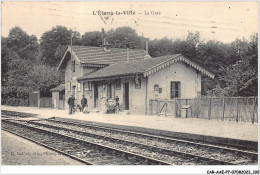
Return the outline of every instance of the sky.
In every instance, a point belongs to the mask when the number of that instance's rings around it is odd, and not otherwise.
[[[101,27],[107,31],[111,29],[115,29],[122,26],[129,26],[136,30],[138,34],[151,39],[159,39],[165,37],[173,39],[180,38],[185,38],[189,32],[193,32],[197,31],[201,33],[201,38],[206,41],[212,39],[226,43],[234,41],[237,38],[244,38],[249,39],[250,36],[258,31],[258,6],[257,2],[225,2],[223,1],[215,2],[141,2],[64,2],[60,1],[56,2],[18,2],[13,1],[9,2],[2,2],[2,16],[1,35],[6,37],[12,27],[19,26],[30,35],[36,35],[39,40],[44,32],[51,30],[51,28],[57,25],[65,26],[69,29],[76,30],[82,35],[86,32],[93,31],[101,31]],[[98,11],[105,12],[98,15]]]

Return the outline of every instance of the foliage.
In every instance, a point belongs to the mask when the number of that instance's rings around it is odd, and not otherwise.
[[[131,49],[137,48],[141,48],[141,45],[142,37],[138,36],[136,32],[136,31],[129,27],[120,27],[115,30],[109,30],[106,36],[106,40],[110,45],[111,43],[111,47],[120,48],[126,48],[126,44],[129,44],[129,48],[133,48]]]
[[[56,70],[56,67],[51,67],[43,65],[40,65],[41,57],[43,55],[39,46],[37,38],[34,35],[30,36],[18,27],[14,27],[16,28],[11,29],[8,37],[2,37],[2,51],[1,49],[2,65],[1,64],[2,72],[1,83],[2,88],[1,92],[2,96],[1,104],[16,105],[28,105],[28,96],[29,92],[35,90],[39,89],[43,91],[47,91],[64,80],[64,75],[60,72]]]
[[[29,60],[21,59],[17,53],[13,51],[9,54],[11,58],[10,57],[11,61],[8,62],[8,65],[9,69],[6,75],[8,77],[6,83],[5,81],[5,86],[2,86],[2,96],[3,98],[7,97],[20,98],[27,98],[28,96],[30,84],[29,86],[28,81],[28,72],[30,71],[31,65]]]
[[[64,82],[64,75],[55,67],[51,67],[47,65],[34,65],[31,69],[28,76],[28,82],[31,86],[30,85],[30,89],[35,90],[35,89],[39,90],[43,93],[47,93],[50,92],[50,89],[55,87],[60,84]]]
[[[86,32],[82,37],[81,41],[81,45],[86,46],[91,46],[98,47],[102,46],[102,33],[97,31],[92,31],[94,32]]]
[[[62,46],[66,46],[71,44],[71,36],[73,32],[72,43],[74,45],[80,45],[80,36],[79,32],[69,30],[65,27],[61,26],[55,26],[57,27],[53,27],[51,30],[44,33],[43,34],[40,41],[40,44],[42,55],[41,55],[43,62],[44,63],[51,66],[57,66],[61,58],[60,56],[61,55],[56,53],[57,48],[60,49],[61,49]]]
[[[7,47],[11,50],[17,52],[22,59],[31,60],[29,61],[34,61],[35,56],[38,54],[38,45],[36,36],[32,35],[30,36],[26,33],[20,28],[19,27],[15,27],[11,29],[8,37],[6,41],[6,47]]]
[[[61,83],[64,83],[64,72],[57,71],[56,68],[65,52],[67,45],[71,45],[71,33],[73,33],[72,41],[74,45],[79,45],[100,47],[102,44],[102,33],[97,31],[87,32],[81,37],[79,32],[70,30],[63,26],[56,26],[42,35],[40,41],[33,35],[29,35],[20,28],[16,26],[10,30],[8,37],[2,37],[1,57],[2,61],[1,68],[2,75],[1,79],[2,87],[2,99],[16,105],[20,104],[19,99],[28,99],[28,91],[39,89],[43,92],[47,92],[52,88]],[[149,54],[154,57],[180,53],[188,58],[193,60],[215,74],[215,80],[202,76],[202,94],[213,96],[257,96],[258,70],[258,34],[253,34],[249,41],[244,39],[237,39],[230,43],[223,43],[215,40],[203,41],[198,32],[193,33],[189,32],[186,37],[173,39],[166,38],[149,40]],[[121,48],[126,48],[126,44],[129,44],[130,48],[140,49],[144,49],[145,39],[143,36],[139,36],[136,31],[129,27],[120,27],[114,30],[110,30],[104,34],[106,40],[112,47]]]

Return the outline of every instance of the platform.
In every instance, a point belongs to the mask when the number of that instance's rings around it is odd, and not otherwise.
[[[84,114],[80,112],[77,112],[71,115],[68,114],[68,111],[64,110],[54,109],[48,108],[26,107],[20,107],[2,106],[1,109],[28,113],[39,114],[35,117],[42,118],[59,117],[64,118],[84,121],[115,125],[135,128],[139,128],[162,131],[167,132],[167,131],[177,133],[180,135],[188,134],[192,136],[197,137],[205,136],[205,138],[211,137],[222,138],[234,139],[257,142],[258,140],[258,124],[244,123],[239,123],[233,122],[212,120],[192,118],[184,118],[186,119],[179,118],[160,116],[149,116],[141,115],[107,114],[94,113]]]

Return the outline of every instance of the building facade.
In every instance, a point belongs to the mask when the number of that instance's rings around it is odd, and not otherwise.
[[[65,84],[61,84],[57,86],[58,87],[53,88],[50,90],[52,93],[52,105],[53,103],[52,107],[55,109],[64,109],[65,107]]]
[[[65,95],[67,100],[72,93],[77,100],[76,104],[79,104],[83,94],[88,100],[89,109],[100,111],[104,108],[106,101],[109,100],[119,99],[119,107],[121,111],[128,111],[135,114],[148,114],[149,108],[149,100],[156,99],[165,99],[169,100],[177,98],[195,98],[201,96],[201,73],[213,79],[214,75],[193,61],[179,54],[152,58],[144,51],[120,49],[113,53],[110,51],[105,50],[105,52],[101,54],[103,48],[99,48],[95,50],[89,48],[82,51],[83,47],[80,48],[73,48],[72,55],[65,53],[64,57],[59,66],[59,68],[65,68]],[[77,57],[85,55],[93,55],[93,58],[83,59]],[[86,50],[90,50],[94,53],[90,53]],[[98,56],[102,54],[102,58]],[[116,56],[121,55],[120,58]],[[70,48],[68,47],[67,53]],[[93,59],[96,59],[94,63]]]
[[[90,108],[100,108],[102,101],[97,98],[95,100],[91,100],[93,95],[93,98],[99,96],[100,87],[95,83],[90,86],[87,85],[92,83],[88,83],[80,81],[77,79],[92,73],[107,66],[119,63],[123,63],[128,61],[141,60],[150,58],[146,51],[142,50],[113,48],[101,47],[74,46],[68,46],[58,67],[61,70],[65,70],[65,109],[68,109],[67,101],[70,96],[74,94],[76,101],[75,103],[80,105],[80,102],[83,94],[88,98],[88,104]],[[95,94],[90,93],[95,90]],[[90,90],[85,90],[89,87]],[[91,90],[93,86],[93,91]]]

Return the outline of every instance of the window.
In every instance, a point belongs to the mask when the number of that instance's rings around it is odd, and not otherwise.
[[[59,100],[64,100],[65,98],[65,93],[66,92],[62,91],[60,92],[59,93]]]
[[[88,82],[84,82],[83,86],[84,90],[84,91],[88,91],[89,89],[89,87]]]
[[[81,90],[81,83],[78,82],[77,86],[78,88],[78,92],[82,91]]]
[[[171,84],[171,89],[170,96],[171,94],[171,99],[176,98],[180,98],[181,96],[181,83],[180,82],[172,81]]]
[[[70,80],[67,84],[67,89],[69,93],[71,90],[71,83]]]
[[[112,88],[111,84],[108,84],[107,87],[107,98],[110,99],[112,98]]]
[[[75,72],[75,60],[73,60],[72,63],[72,72]]]
[[[76,86],[72,86],[72,95],[74,95],[75,97],[76,91]]]
[[[92,91],[92,83],[90,82],[88,82],[88,86],[90,91]]]
[[[122,80],[118,79],[116,81],[116,89],[119,90],[121,89],[121,81]]]
[[[141,87],[141,78],[136,78],[135,81],[135,87],[136,89],[140,89]]]

